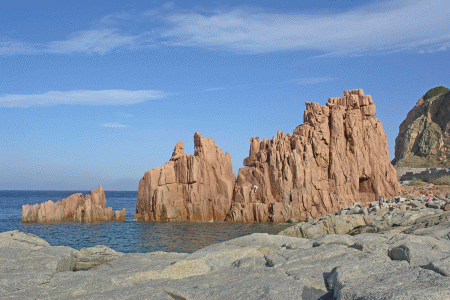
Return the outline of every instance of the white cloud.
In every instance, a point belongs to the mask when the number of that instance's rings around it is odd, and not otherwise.
[[[255,7],[239,7],[209,10],[201,9],[182,11],[170,2],[163,5],[140,13],[122,12],[108,15],[99,20],[93,28],[73,33],[68,39],[37,44],[28,44],[18,41],[0,42],[0,54],[11,54],[37,52],[70,53],[76,52],[102,54],[118,49],[133,49],[157,45],[206,48],[212,50],[225,50],[241,53],[266,53],[280,51],[319,51],[319,56],[348,55],[360,55],[372,52],[377,53],[387,53],[411,50],[430,53],[448,50],[450,47],[440,45],[450,42],[450,9],[449,0],[377,0],[368,5],[360,5],[346,11],[318,10],[314,12],[294,11],[282,13]]]
[[[118,33],[113,29],[104,29],[102,30],[94,30],[79,32],[70,39],[63,41],[55,41],[50,43],[46,51],[51,52],[68,53],[75,52],[96,53],[103,54],[113,49],[118,48],[123,46],[132,47],[136,45],[135,41],[139,36],[123,35]]]
[[[450,40],[449,34],[450,30],[450,6],[448,0],[425,1],[403,1],[395,0],[387,2],[378,1],[370,5],[362,6],[344,13],[311,14],[296,12],[289,14],[283,14],[267,12],[254,12],[248,9],[238,8],[228,11],[205,14],[192,12],[174,14],[167,17],[173,27],[163,33],[169,45],[197,47],[205,47],[211,49],[225,49],[238,52],[249,53],[262,53],[289,50],[318,50],[328,54],[346,54],[370,51],[384,51],[396,49],[404,50],[417,48],[441,41]]]
[[[27,53],[31,53],[36,51],[37,47],[37,45],[30,45],[23,43],[19,41],[2,41],[4,42],[0,42],[0,55],[12,54]]]
[[[0,107],[19,107],[42,106],[47,106],[60,104],[83,105],[120,105],[141,103],[147,100],[161,98],[165,96],[164,92],[153,90],[140,90],[136,91],[122,90],[75,90],[71,91],[51,91],[41,94],[31,94],[27,95],[15,94],[0,95]]]
[[[129,127],[129,125],[125,125],[117,123],[103,123],[105,124],[101,124],[100,126],[110,128],[124,128]]]
[[[446,51],[450,49],[450,42],[445,42],[447,43],[436,44],[438,45],[432,45],[419,51],[419,53],[433,53],[437,52]]]

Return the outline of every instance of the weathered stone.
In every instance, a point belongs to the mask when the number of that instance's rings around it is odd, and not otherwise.
[[[54,202],[50,200],[41,204],[29,205],[22,205],[22,222],[42,222],[65,221],[67,220],[79,222],[89,222],[114,220],[113,211],[111,207],[106,208],[106,199],[105,194],[101,185],[99,185],[98,189],[94,191],[89,195],[84,196],[80,193],[73,194],[61,201]],[[125,208],[121,211],[117,211],[116,214],[119,218],[118,220],[124,220]]]
[[[114,219],[117,221],[125,221],[126,219],[126,210],[124,207],[123,209],[119,211],[115,211]]]
[[[8,232],[0,234],[0,291],[3,298],[27,299],[31,298],[44,299],[132,299],[243,299],[247,300],[266,299],[298,299],[302,300],[325,299],[355,300],[360,299],[448,299],[450,295],[449,258],[450,240],[444,237],[450,236],[450,227],[441,225],[434,228],[420,229],[412,235],[397,233],[323,236],[311,240],[268,234],[253,234],[206,247],[191,254],[158,252],[149,253],[121,254],[101,245],[77,251],[66,247],[51,247],[37,237],[17,232]],[[99,262],[96,266],[81,272],[70,271],[84,261]],[[397,256],[400,260],[391,260],[396,249],[407,250]]]
[[[424,164],[428,161],[440,161],[450,159],[448,155],[450,148],[450,94],[448,89],[441,87],[429,90],[427,94],[420,98],[408,114],[406,118],[401,124],[399,128],[399,133],[395,141],[395,157],[392,163],[402,166],[407,166],[409,160],[415,156],[417,161],[422,161]],[[430,97],[426,96],[431,92],[434,96]]]
[[[386,136],[379,120],[373,117],[375,113],[375,105],[371,104],[368,97],[358,90],[344,92],[344,97],[330,98],[326,106],[321,106],[317,103],[306,103],[306,109],[304,113],[304,123],[296,128],[292,135],[279,132],[271,139],[262,141],[257,137],[250,140],[249,157],[244,160],[245,167],[240,169],[235,186],[231,211],[226,221],[241,221],[252,222],[271,221],[275,222],[286,221],[293,217],[299,220],[305,220],[309,216],[316,217],[329,213],[334,213],[356,202],[367,202],[374,201],[379,197],[391,197],[400,194],[400,188],[394,167],[390,164]],[[253,189],[254,185],[258,186],[257,190]]]
[[[1,297],[8,297],[9,294],[13,294],[23,289],[38,292],[42,286],[49,282],[55,273],[73,270],[76,262],[74,254],[75,250],[71,248],[62,246],[52,247],[47,242],[40,238],[31,234],[15,231],[0,233],[0,289]],[[15,297],[21,298],[19,295]]]
[[[434,201],[426,203],[426,206],[429,208],[440,209],[442,205],[439,201]]]
[[[139,185],[135,219],[155,221],[223,221],[230,210],[235,176],[232,170],[231,158],[228,152],[224,154],[211,138],[205,138],[196,132],[194,138],[195,151],[194,155],[184,154],[183,142],[178,142],[175,148],[171,159],[162,167],[155,168],[145,173],[144,177],[140,180]]]
[[[81,270],[87,270],[99,265],[115,260],[123,256],[123,253],[117,252],[110,248],[106,246],[100,245],[96,245],[98,246],[87,248],[83,248],[75,253],[76,263],[74,270],[76,271]]]

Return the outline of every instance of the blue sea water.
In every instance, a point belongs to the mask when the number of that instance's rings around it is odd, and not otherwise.
[[[0,232],[15,230],[31,233],[43,238],[53,246],[67,246],[77,249],[99,245],[105,245],[117,251],[131,253],[160,251],[183,252],[192,252],[208,245],[216,243],[257,232],[264,232],[275,234],[289,226],[288,224],[259,223],[233,223],[167,222],[145,222],[132,220],[135,212],[137,192],[127,191],[105,191],[107,207],[112,207],[114,211],[126,207],[126,221],[122,222],[111,221],[107,222],[80,223],[74,222],[30,223],[21,223],[22,205],[41,203],[49,200],[58,201],[80,191],[0,191]],[[85,195],[91,191],[81,191]]]

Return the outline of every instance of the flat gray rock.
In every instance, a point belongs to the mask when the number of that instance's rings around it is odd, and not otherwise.
[[[450,299],[450,241],[448,237],[450,227],[440,226],[434,231],[430,228],[420,229],[410,234],[392,232],[382,233],[366,233],[353,236],[332,234],[309,239],[278,235],[254,234],[209,246],[190,254],[162,252],[127,254],[119,253],[105,246],[98,246],[78,251],[67,247],[52,247],[38,237],[17,232],[0,234],[0,299],[165,299],[169,300],[236,299],[303,299],[310,300],[343,299],[347,300],[372,299]],[[85,271],[77,271],[77,266],[89,264]],[[324,219],[317,222],[328,222]]]

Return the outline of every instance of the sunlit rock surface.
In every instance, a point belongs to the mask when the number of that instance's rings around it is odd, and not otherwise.
[[[292,134],[285,134],[279,131],[276,137],[261,141],[258,137],[251,138],[249,156],[244,161],[245,167],[240,169],[234,189],[233,202],[227,221],[261,222],[271,221],[282,222],[291,219],[303,220],[310,216],[315,217],[329,213],[333,213],[353,203],[374,201],[379,197],[390,197],[399,195],[401,190],[394,168],[389,161],[388,145],[385,133],[380,121],[374,117],[376,110],[370,95],[365,95],[361,89],[344,92],[344,97],[330,98],[327,104],[322,106],[317,103],[306,103],[306,109],[304,113],[304,123],[298,126]]]
[[[201,221],[205,222],[214,221],[224,221],[230,209],[235,179],[235,175],[232,170],[231,158],[228,153],[223,153],[222,149],[218,148],[212,138],[205,138],[196,132],[194,137],[195,155],[184,154],[183,142],[178,142],[169,161],[164,166],[155,168],[145,173],[144,177],[140,180],[139,185],[135,219],[155,221]]]
[[[194,299],[273,299],[303,299],[307,300],[326,299],[354,300],[361,299],[450,299],[450,228],[447,224],[414,231],[410,234],[396,233],[367,233],[354,236],[346,235],[329,235],[308,239],[258,233],[209,246],[190,254],[166,252],[123,254],[103,246],[99,246],[78,250],[66,247],[56,247],[33,235],[16,231],[0,233],[0,298],[29,299]]]
[[[41,204],[29,205],[22,205],[22,222],[43,222],[66,221],[86,222],[103,221],[115,220],[120,221],[124,221],[126,212],[124,207],[121,211],[116,211],[114,215],[111,207],[106,208],[106,197],[103,189],[100,184],[98,188],[89,195],[84,196],[80,193],[72,194],[67,198],[60,201],[54,202],[50,200]]]

